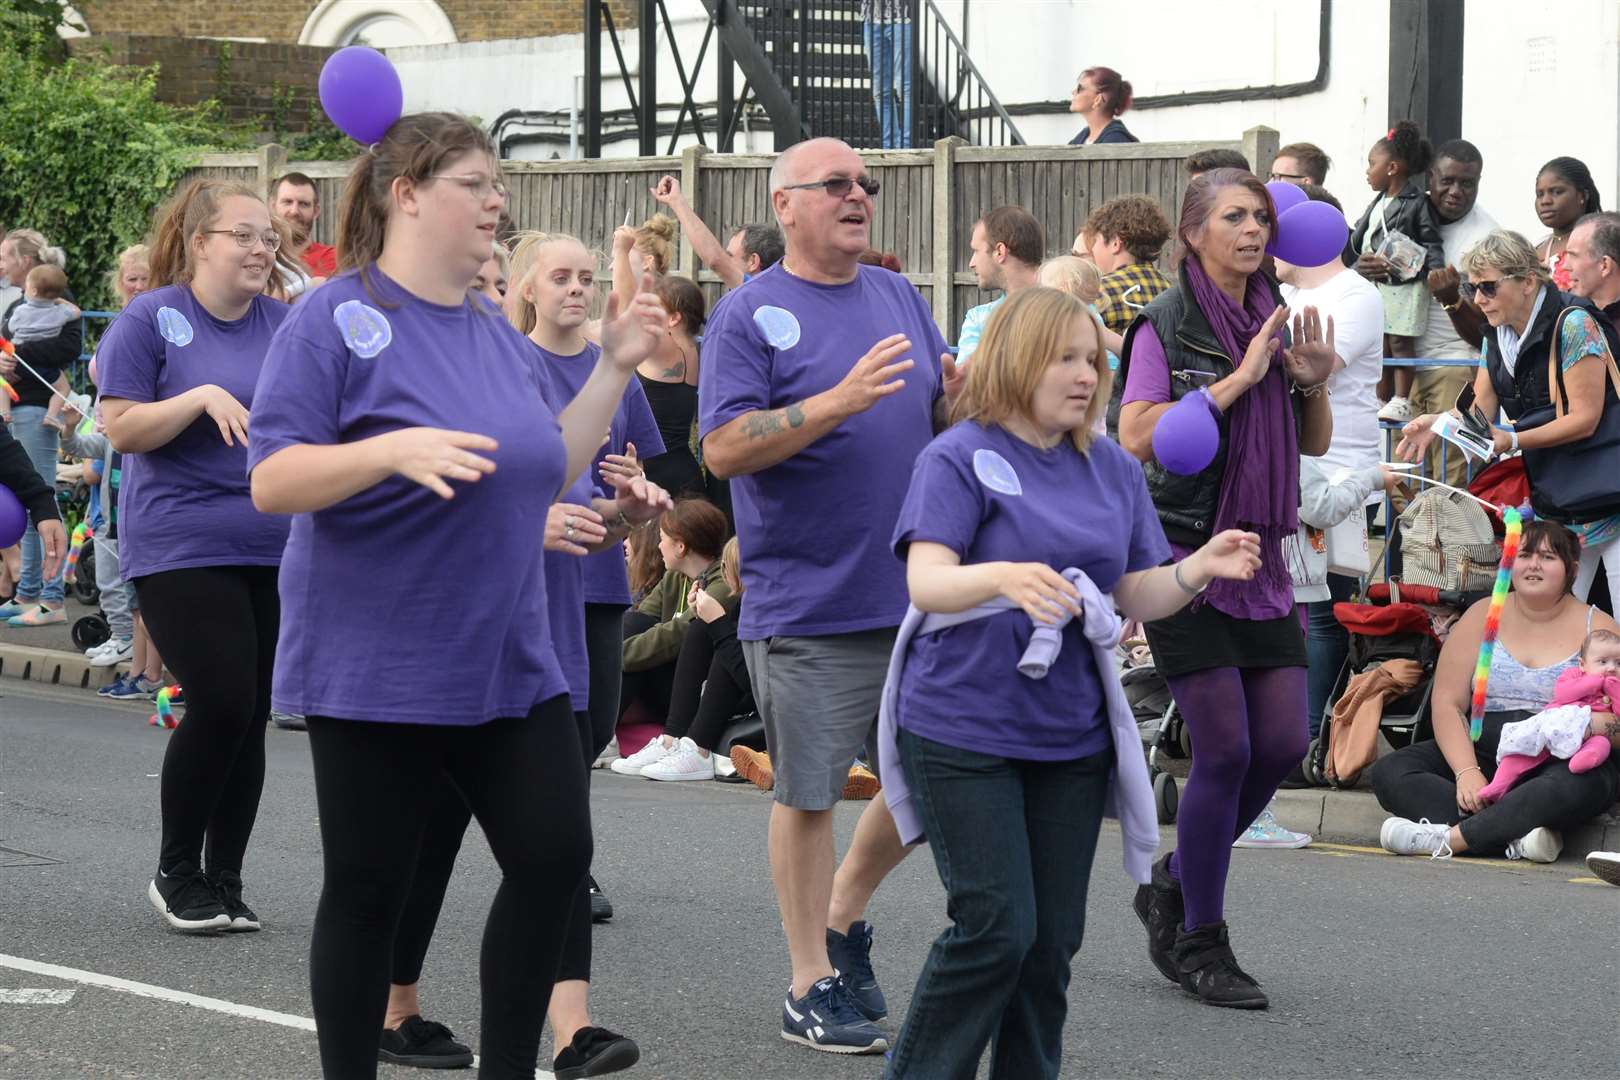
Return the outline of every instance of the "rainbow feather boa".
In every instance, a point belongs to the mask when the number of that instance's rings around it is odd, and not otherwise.
[[[1493,589],[1474,675],[1469,730],[1470,739],[1476,741],[1481,737],[1491,663],[1510,584],[1511,571],[1516,558],[1523,530],[1524,519],[1520,510],[1510,507],[1503,510],[1505,533],[1502,555]]]

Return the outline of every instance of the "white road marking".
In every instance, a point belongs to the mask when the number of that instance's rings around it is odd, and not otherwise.
[[[61,1005],[70,1003],[76,992],[70,989],[53,989],[24,988],[20,989],[0,989],[0,1004],[22,1005],[39,1004]]]
[[[130,994],[310,1032],[317,1030],[312,1018],[237,1003],[80,969],[70,968],[0,953],[0,966],[37,975]],[[0,991],[0,993],[67,994],[71,997],[73,991],[32,991]],[[536,1080],[553,1080],[552,1073],[537,1069]],[[473,1067],[477,1069],[479,1062],[475,1056]]]

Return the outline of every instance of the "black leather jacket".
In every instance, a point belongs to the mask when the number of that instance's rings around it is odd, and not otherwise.
[[[1438,214],[1421,185],[1410,179],[1398,196],[1386,205],[1383,216],[1387,230],[1401,232],[1424,247],[1426,254],[1424,266],[1411,280],[1422,280],[1428,271],[1443,268],[1446,264]],[[1371,225],[1371,215],[1380,197],[1375,196],[1357,222],[1344,253],[1345,265],[1354,265],[1361,252],[1361,245]]]

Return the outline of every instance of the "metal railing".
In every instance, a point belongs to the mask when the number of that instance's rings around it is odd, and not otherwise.
[[[916,43],[918,84],[926,80],[934,93],[919,96],[916,131],[925,144],[954,134],[975,145],[1026,145],[1013,119],[998,99],[933,0],[919,0],[920,20]]]

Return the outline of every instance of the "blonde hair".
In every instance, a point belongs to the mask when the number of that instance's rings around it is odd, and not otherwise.
[[[1495,269],[1505,278],[1533,279],[1542,285],[1552,285],[1550,274],[1537,255],[1534,247],[1519,232],[1498,229],[1490,232],[1462,256],[1460,268],[1465,276],[1472,277],[1485,270]]]
[[[651,260],[653,272],[660,276],[667,273],[675,258],[674,242],[677,232],[677,224],[674,218],[663,214],[655,214],[636,229],[635,247]]]
[[[1038,285],[1009,295],[988,321],[968,368],[966,382],[952,410],[951,421],[972,420],[984,425],[1003,424],[1014,417],[1033,421],[1033,398],[1045,370],[1062,356],[1076,318],[1089,327],[1098,348],[1092,360],[1098,379],[1083,421],[1069,433],[1074,444],[1082,453],[1089,451],[1097,421],[1109,399],[1113,377],[1104,357],[1092,314],[1079,300],[1062,291]]]
[[[504,243],[496,242],[493,246],[493,257],[501,274],[507,277],[509,285],[510,281],[512,259],[511,252]]]
[[[734,535],[726,543],[721,554],[722,571],[728,584],[733,587],[734,594],[740,596],[743,591],[742,580],[740,576],[740,551],[738,538]]]
[[[10,242],[18,256],[29,260],[36,265],[49,265],[66,270],[66,257],[62,248],[50,245],[42,233],[32,229],[14,229],[5,235],[4,242]]]
[[[172,284],[189,282],[194,274],[192,243],[194,238],[217,221],[222,203],[229,197],[244,197],[264,205],[264,199],[255,189],[239,183],[198,178],[191,182],[156,212],[152,236],[148,244],[149,252],[150,287],[154,289]]]
[[[522,287],[537,270],[543,248],[557,243],[570,242],[584,246],[578,238],[566,233],[530,231],[516,233],[511,239],[511,251],[507,263],[508,289],[505,308],[507,319],[518,331],[526,336],[534,330],[538,322],[538,312],[535,304],[523,296]],[[600,255],[587,249],[587,253],[599,263]]]
[[[1040,266],[1038,273],[1038,284],[1062,291],[1086,304],[1095,303],[1101,294],[1101,276],[1096,266],[1089,261],[1072,255],[1061,255],[1048,260]]]

